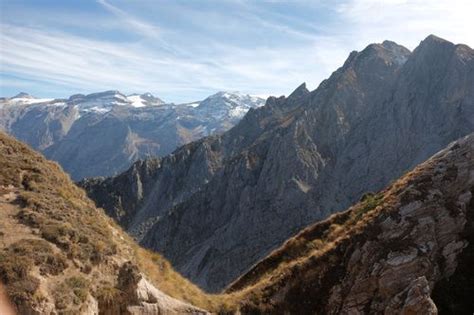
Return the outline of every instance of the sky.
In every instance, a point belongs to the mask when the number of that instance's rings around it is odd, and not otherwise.
[[[456,43],[464,43],[474,48],[474,0],[321,0],[263,1],[229,0],[175,1],[151,0],[0,0],[0,96],[10,97],[23,90],[37,97],[65,97],[78,93],[90,93],[107,90],[118,90],[126,94],[149,92],[169,102],[181,103],[199,100],[218,91],[238,91],[254,95],[287,95],[304,81],[311,90],[340,66],[353,50],[361,50],[370,43],[392,40],[412,50],[431,33]]]

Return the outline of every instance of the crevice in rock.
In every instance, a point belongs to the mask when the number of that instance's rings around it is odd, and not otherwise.
[[[474,264],[474,198],[472,198],[469,204],[466,214],[467,221],[463,233],[462,238],[468,240],[468,245],[458,257],[458,264],[455,273],[450,277],[437,282],[432,293],[432,298],[436,305],[440,315],[464,315],[462,314],[471,315],[474,313],[474,274],[472,271]],[[471,193],[474,193],[474,188],[471,188]]]

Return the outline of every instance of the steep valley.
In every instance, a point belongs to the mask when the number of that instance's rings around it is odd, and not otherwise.
[[[250,110],[238,124],[223,135],[210,137],[185,145],[166,157],[137,163],[120,175],[104,179],[88,179],[80,183],[92,199],[146,247],[163,253],[180,272],[206,290],[218,292],[300,229],[348,207],[366,193],[379,190],[453,141],[474,131],[474,51],[467,46],[454,44],[432,35],[421,42],[413,52],[393,42],[369,45],[363,51],[351,53],[346,62],[315,90],[310,93],[303,84],[287,97],[270,97],[262,108]]]

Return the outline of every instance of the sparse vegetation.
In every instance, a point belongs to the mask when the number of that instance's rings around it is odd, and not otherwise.
[[[53,292],[55,297],[55,306],[64,313],[71,312],[72,314],[75,310],[79,309],[81,304],[85,302],[89,293],[90,282],[82,276],[74,276],[67,278],[56,286]]]
[[[87,198],[83,190],[75,186],[56,163],[48,161],[24,145],[5,135],[0,133],[0,184],[3,194],[13,190],[17,197],[13,205],[18,208],[14,218],[16,222],[29,228],[29,235],[21,236],[19,241],[5,246],[0,252],[0,277],[13,301],[18,305],[36,305],[47,298],[39,290],[40,276],[57,276],[57,283],[51,290],[55,305],[65,313],[78,309],[90,294],[98,298],[100,305],[105,306],[113,300],[119,304],[122,294],[115,285],[119,263],[116,258],[117,255],[134,261],[142,272],[160,289],[171,296],[205,309],[214,310],[224,307],[226,299],[215,295],[208,295],[174,271],[171,265],[161,256],[141,248]]]
[[[353,213],[352,222],[356,221],[355,222],[359,221],[362,217],[364,215],[368,212],[375,209],[376,207],[380,205],[384,197],[382,193],[375,194],[373,193],[367,193],[362,196],[362,197],[359,204],[354,208]]]

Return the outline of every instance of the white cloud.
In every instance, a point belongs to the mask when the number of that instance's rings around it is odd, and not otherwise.
[[[195,60],[183,59],[149,49],[139,44],[111,43],[86,39],[62,33],[54,33],[9,25],[2,25],[0,54],[3,72],[12,73],[31,79],[40,80],[72,88],[96,90],[101,89],[120,89],[126,91],[147,91],[177,94],[205,95],[210,91],[233,89],[257,93],[268,93],[268,89],[281,93],[287,92],[286,87],[292,88],[297,77],[301,81],[297,75],[290,73],[291,68],[297,67],[296,60],[304,58],[307,51],[302,50],[288,51],[284,53],[265,49],[246,50],[229,48],[224,46],[215,48],[223,54],[208,61],[206,56],[196,56]],[[290,59],[280,58],[280,53],[289,56],[294,56],[295,64]]]
[[[158,38],[160,33],[159,28],[149,23],[144,22],[132,16],[125,11],[111,4],[105,0],[97,0],[97,2],[103,6],[107,10],[118,17],[122,21],[127,25],[131,27],[141,34],[143,34],[152,38]]]
[[[381,41],[385,39],[393,40],[412,49],[416,47],[420,41],[430,34],[434,34],[454,42],[474,45],[474,20],[472,16],[474,9],[474,1],[470,0],[382,0],[351,0],[339,5],[336,9],[341,19],[347,23],[347,27],[359,46],[375,41]]]

